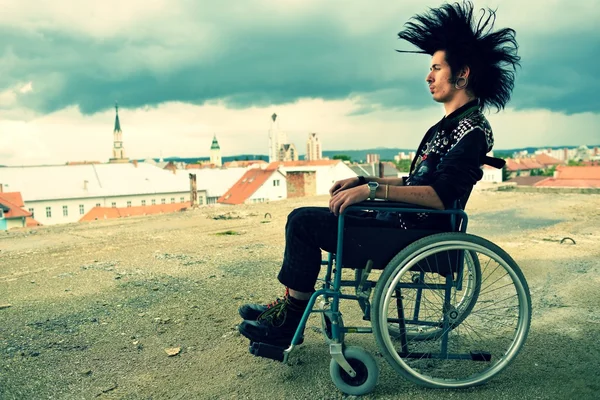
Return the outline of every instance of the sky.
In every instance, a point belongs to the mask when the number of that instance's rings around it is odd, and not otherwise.
[[[0,165],[62,164],[68,161],[106,161],[111,157],[115,111],[117,101],[126,156],[138,159],[163,156],[208,157],[213,135],[218,139],[224,157],[239,154],[268,154],[268,133],[273,112],[277,114],[280,127],[303,155],[309,133],[317,132],[324,150],[347,150],[381,147],[416,148],[426,130],[444,115],[443,107],[432,100],[425,81],[430,62],[429,55],[397,53],[395,49],[414,49],[396,37],[410,17],[442,3],[438,1],[408,0],[399,1],[295,0],[112,0],[96,1],[62,0],[0,0]],[[600,0],[474,0],[475,6],[497,9],[496,28],[515,28],[521,60],[511,100],[504,111],[486,113],[495,134],[495,150],[531,146],[571,146],[600,144]]]

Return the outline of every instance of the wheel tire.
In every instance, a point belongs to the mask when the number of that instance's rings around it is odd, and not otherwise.
[[[440,233],[423,238],[411,244],[394,257],[380,278],[375,289],[371,318],[374,334],[379,348],[386,361],[399,373],[408,380],[419,385],[432,388],[461,389],[483,384],[506,368],[516,357],[526,340],[531,320],[531,299],[527,283],[520,268],[506,252],[492,242],[477,236],[461,233]],[[408,274],[412,265],[434,253],[460,249],[467,250],[473,259],[487,258],[488,262],[480,262],[481,277],[477,279],[478,288],[476,301],[465,303],[465,308],[456,324],[448,329],[448,334],[459,340],[448,338],[447,344],[462,348],[458,352],[464,354],[467,347],[472,353],[473,361],[458,368],[452,368],[462,362],[455,359],[407,357],[397,345],[389,328],[387,309],[392,302],[394,287],[400,278]],[[430,341],[409,339],[409,354],[433,354],[441,350],[431,350]],[[430,337],[431,341],[441,340],[441,337]],[[488,357],[487,361],[478,357]]]
[[[343,353],[348,362],[357,373],[357,376],[353,378],[348,375],[333,358],[330,362],[330,373],[333,383],[339,390],[348,395],[359,396],[367,394],[373,391],[377,382],[379,373],[379,369],[373,356],[362,348],[350,346],[352,347],[346,347]]]

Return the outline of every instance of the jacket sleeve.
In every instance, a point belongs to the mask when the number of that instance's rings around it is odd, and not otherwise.
[[[433,182],[431,185],[444,205],[446,209],[451,208],[454,202],[470,192],[475,184],[482,178],[483,172],[481,169],[481,157],[487,152],[487,144],[484,132],[479,128],[475,128],[463,136],[449,151],[440,161],[433,175]]]

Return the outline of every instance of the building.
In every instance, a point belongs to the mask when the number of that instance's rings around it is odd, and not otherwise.
[[[294,144],[282,144],[279,151],[279,155],[277,161],[284,161],[282,162],[291,161],[298,161],[299,157],[298,153]]]
[[[280,156],[280,151],[283,144],[287,143],[287,137],[285,133],[280,129],[279,124],[277,120],[277,114],[273,113],[271,117],[272,122],[269,131],[269,162],[278,161]]]
[[[405,153],[407,152],[399,152],[398,155],[394,156],[394,160],[397,162],[401,161],[402,160],[410,160],[412,161],[416,155],[416,152],[412,151],[414,152]]]
[[[221,152],[220,147],[216,138],[216,135],[214,135],[211,146],[210,151],[210,163],[216,167],[220,167],[223,165],[221,156]]]
[[[380,162],[380,156],[379,154],[371,153],[366,155],[367,160],[365,161],[369,164],[378,163]]]
[[[286,176],[286,180],[288,197],[298,197],[329,194],[329,190],[335,181],[358,176],[350,167],[340,160],[316,160],[314,161],[294,161],[271,163],[268,168],[272,169],[277,168]]]
[[[309,133],[307,141],[307,149],[305,159],[311,161],[318,160],[322,160],[322,147],[318,137],[316,133]]]
[[[564,162],[552,156],[547,153],[539,153],[541,154],[536,154],[534,158],[536,162],[547,168],[555,167],[559,165],[564,164]]]
[[[491,166],[485,165],[482,167],[483,175],[481,181],[481,182],[494,183],[501,183],[503,178],[502,169],[499,169]]]
[[[287,136],[280,128],[277,119],[277,114],[274,113],[271,117],[272,121],[269,131],[269,162],[280,161],[296,161],[299,159],[299,155],[294,144],[288,143]]]
[[[225,194],[218,199],[218,203],[231,205],[242,204],[246,204],[279,200],[287,198],[287,188],[284,174],[276,168],[268,167],[264,169],[258,168],[249,168],[246,172]]]
[[[547,178],[534,184],[535,187],[554,187],[577,188],[600,188],[600,166],[557,166],[553,177]]]
[[[170,203],[142,206],[120,207],[94,207],[79,220],[79,222],[88,222],[100,220],[138,216],[143,216],[176,212],[183,211],[190,207],[191,204],[188,200],[187,202],[177,203],[170,204]]]
[[[18,192],[9,192],[5,193],[0,190],[0,230],[7,230],[15,228],[22,228],[27,226],[38,225],[38,223],[32,219],[32,213],[23,209],[24,205],[21,194]]]
[[[115,108],[116,112],[115,122],[113,134],[113,157],[109,159],[109,163],[128,163],[129,161],[125,154],[125,150],[123,146],[122,132],[119,119],[118,110],[118,104],[115,104]]]
[[[183,203],[190,200],[190,190],[189,175],[187,171],[179,174],[148,164],[135,163],[113,163],[103,164],[13,167],[0,168],[0,182],[5,188],[21,192],[26,210],[34,215],[36,220],[45,225],[77,222],[94,207],[110,207],[114,208],[173,203]],[[199,184],[198,199],[207,204],[207,191]]]
[[[546,166],[538,162],[533,158],[521,158],[513,159],[509,158],[505,160],[507,165],[505,167],[509,175],[509,178],[513,178],[519,176],[524,176],[539,175],[542,171],[546,169]]]

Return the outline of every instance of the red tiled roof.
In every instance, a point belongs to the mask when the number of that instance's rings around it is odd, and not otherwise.
[[[186,171],[188,169],[209,169],[218,168],[216,164],[212,163],[204,163],[202,164],[187,164],[185,167]]]
[[[307,166],[322,166],[335,165],[343,161],[340,160],[300,160],[298,161],[279,161],[273,162],[269,164],[268,168],[276,168],[280,166],[286,167]]]
[[[545,166],[537,162],[533,159],[529,158],[517,159],[511,159],[509,158],[505,160],[506,162],[506,167],[508,171],[513,171],[539,169],[544,169]]]
[[[506,169],[509,171],[517,171],[523,169],[521,165],[517,162],[514,160],[510,158],[509,158],[505,160],[506,162]]]
[[[21,194],[20,192],[2,192],[0,195],[0,205],[1,205],[9,209],[4,214],[5,218],[9,219],[12,218],[16,218],[31,217],[31,213],[22,209],[24,205]]]
[[[515,183],[518,185],[527,186],[533,186],[537,183],[544,180],[550,178],[546,176],[517,176],[519,177],[512,178],[506,181],[506,182],[510,182]]]
[[[557,187],[597,188],[600,188],[600,166],[556,166],[556,178],[549,178],[534,185],[534,186]]]
[[[190,207],[190,202],[185,202],[181,203],[176,203],[142,206],[124,207],[120,208],[112,207],[95,207],[93,208],[79,220],[79,222],[99,220],[135,216],[150,215],[182,211]]]
[[[566,179],[564,180],[552,178],[549,178],[545,180],[537,183],[532,186],[539,187],[563,187],[586,188],[600,188],[600,179]]]
[[[263,160],[245,160],[243,161],[233,161],[224,163],[223,165],[225,168],[246,167],[247,167],[254,164],[267,164],[267,162]]]
[[[564,180],[576,179],[577,180],[581,179],[588,180],[600,180],[600,166],[558,166],[556,169],[557,175],[557,179]]]
[[[543,169],[546,167],[545,166],[539,163],[534,159],[530,158],[525,158],[523,159],[519,159],[518,162],[525,167],[521,169]]]
[[[535,156],[535,160],[540,164],[547,166],[558,165],[563,164],[563,162],[547,154],[543,153]]]
[[[26,220],[26,227],[31,227],[40,226],[43,225],[31,217],[27,217]]]
[[[249,169],[225,194],[218,199],[218,203],[235,205],[236,204],[242,204],[264,184],[272,175],[278,171],[276,168],[271,168],[271,163],[267,169],[255,168]]]

